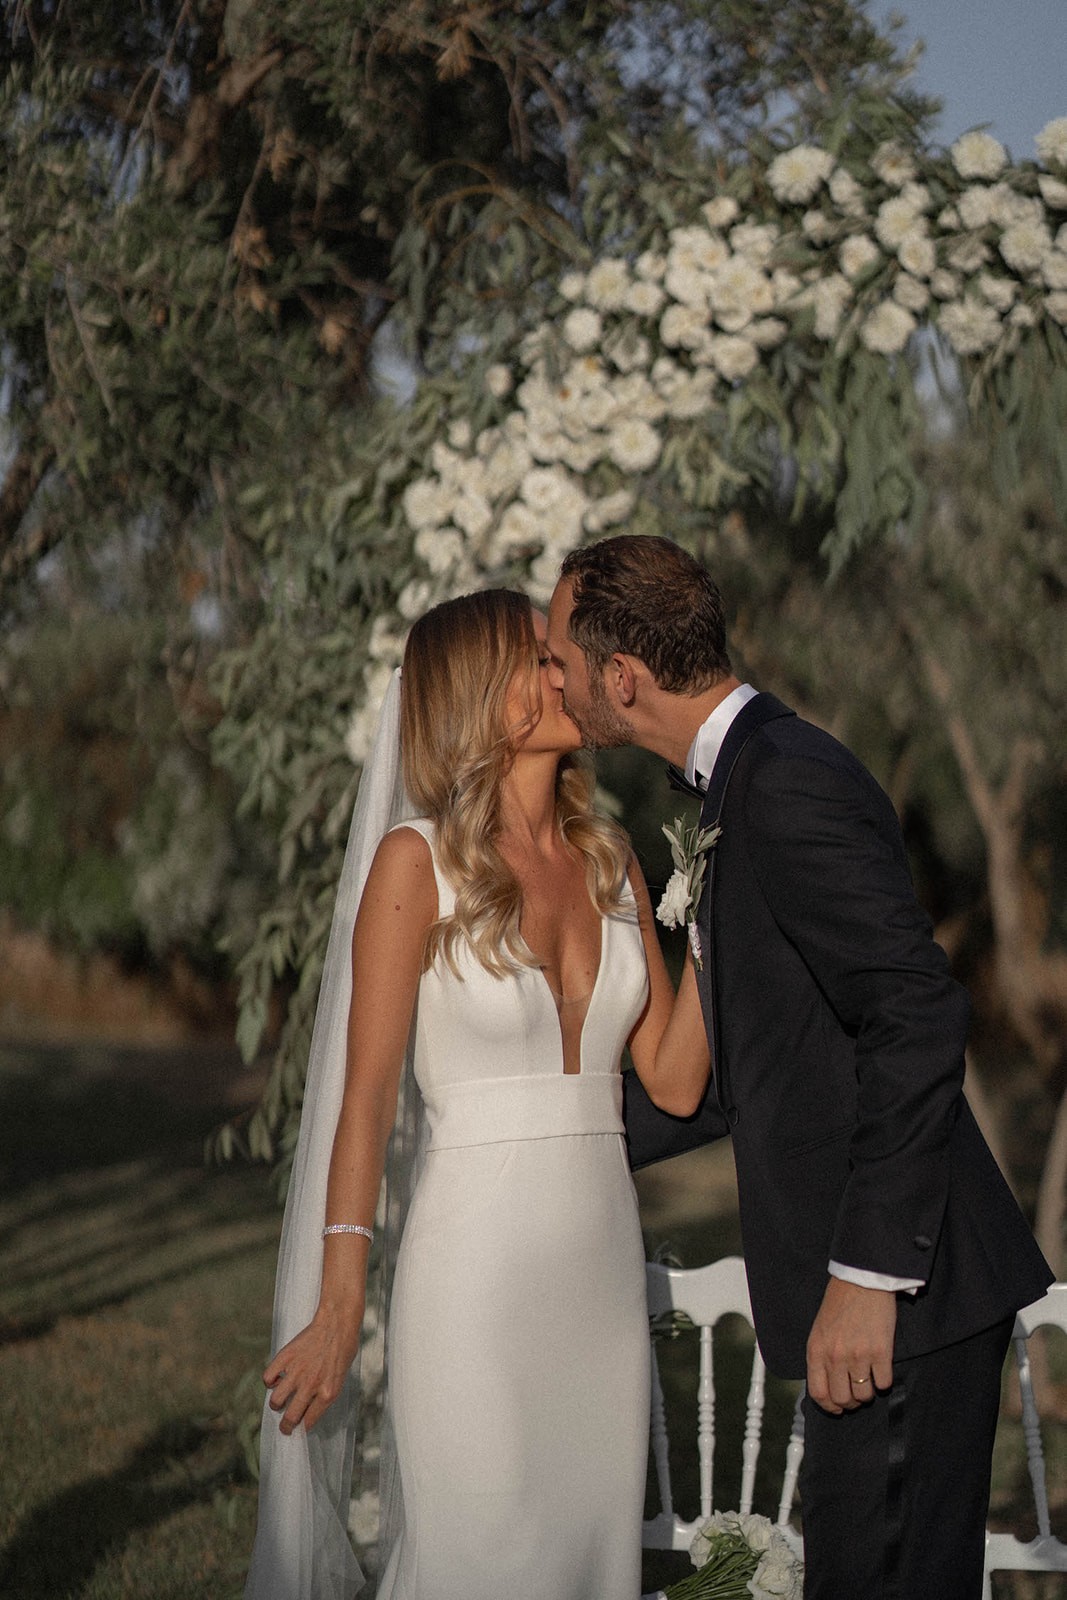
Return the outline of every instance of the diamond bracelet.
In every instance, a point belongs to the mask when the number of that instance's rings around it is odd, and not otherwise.
[[[342,1234],[352,1234],[364,1236],[369,1240],[373,1241],[373,1229],[357,1224],[340,1223],[325,1226],[321,1232],[324,1239],[329,1235]]]

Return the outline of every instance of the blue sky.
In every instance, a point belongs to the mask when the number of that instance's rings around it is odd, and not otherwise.
[[[1034,159],[1033,135],[1051,118],[1067,115],[1067,0],[895,0],[870,0],[868,11],[874,21],[882,24],[892,12],[904,17],[903,42],[924,39],[927,47],[915,78],[917,86],[945,103],[935,134],[938,140],[947,144],[969,127],[988,122],[992,133],[1006,144],[1015,160]]]

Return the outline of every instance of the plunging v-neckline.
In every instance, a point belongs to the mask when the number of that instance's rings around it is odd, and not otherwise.
[[[605,963],[604,954],[606,917],[602,911],[599,915],[599,945],[598,964],[593,986],[589,992],[587,1005],[578,1036],[578,1066],[572,1071],[568,1071],[566,1047],[561,1010],[542,965],[533,969],[552,1006],[555,1017],[560,1050],[561,1071],[563,1076],[581,1076],[583,1069],[583,1056],[585,1031],[589,1016],[593,1008]],[[567,1004],[561,995],[561,1003]]]

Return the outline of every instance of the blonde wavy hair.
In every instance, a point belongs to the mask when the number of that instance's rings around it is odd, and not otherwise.
[[[517,736],[541,716],[538,652],[528,597],[498,588],[471,594],[439,604],[414,623],[406,643],[401,680],[401,746],[405,786],[420,812],[435,821],[437,862],[456,893],[454,914],[438,921],[428,930],[425,966],[440,954],[457,977],[456,947],[464,939],[484,968],[498,977],[538,964],[521,936],[522,888],[499,850],[503,782],[512,764]],[[556,817],[563,840],[583,859],[590,896],[603,914],[619,912],[630,852],[628,838],[617,825],[593,811],[593,775],[574,755],[562,756],[556,780]],[[528,684],[526,717],[516,726],[506,703],[516,674],[525,675]]]

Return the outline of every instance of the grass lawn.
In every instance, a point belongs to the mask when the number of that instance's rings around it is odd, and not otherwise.
[[[256,1496],[235,1441],[234,1418],[248,1411],[234,1391],[262,1359],[270,1308],[279,1217],[267,1173],[242,1167],[210,1172],[202,1164],[202,1140],[251,1090],[229,1051],[0,1046],[0,1597],[10,1600],[239,1600],[252,1536]],[[649,1251],[664,1243],[687,1266],[740,1248],[728,1151],[698,1152],[638,1178]],[[731,1329],[717,1373],[716,1503],[735,1506],[740,1475],[740,1437],[751,1350],[750,1334]],[[695,1339],[683,1336],[666,1347],[662,1362],[673,1443],[676,1503],[685,1515],[695,1514]],[[1002,1524],[1028,1536],[1021,1429],[1009,1416],[999,1439],[993,1504]],[[773,1515],[795,1387],[768,1381],[769,1436],[761,1458],[756,1508]],[[1067,1456],[1063,1423],[1046,1427],[1054,1528],[1067,1532]],[[1066,1576],[994,1578],[997,1600],[1066,1600]],[[687,1571],[687,1559],[647,1553],[644,1585],[649,1590]],[[1064,1393],[1067,1354],[1052,1347],[1053,1398]]]
[[[254,1518],[254,1491],[241,1467],[232,1424],[233,1390],[251,1362],[259,1361],[268,1324],[279,1217],[265,1172],[203,1170],[202,1136],[231,1110],[236,1068],[227,1052],[0,1049],[0,1458],[0,1593],[8,1600],[226,1600],[240,1594]]]

